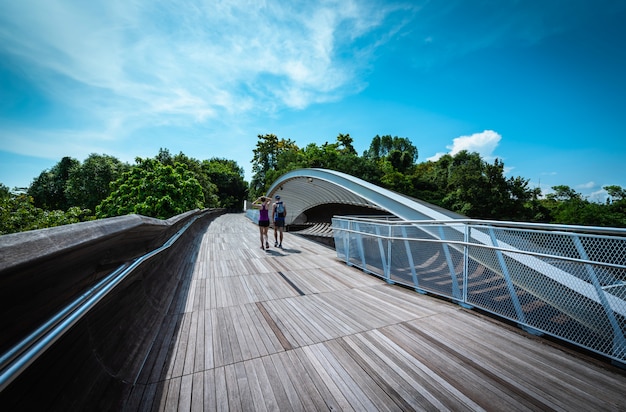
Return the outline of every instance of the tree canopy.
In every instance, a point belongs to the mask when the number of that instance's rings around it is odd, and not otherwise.
[[[203,188],[185,163],[176,162],[172,165],[166,165],[154,159],[146,159],[136,158],[136,165],[111,184],[111,194],[96,207],[96,217],[101,218],[135,213],[156,218],[165,219],[190,210],[203,208],[204,202]]]
[[[130,213],[137,213],[149,216],[165,218],[196,208],[221,207],[231,211],[241,211],[247,195],[248,186],[244,179],[244,170],[231,160],[216,158],[201,161],[182,154],[173,155],[166,149],[161,149],[153,159],[136,158],[136,164],[132,166],[108,155],[92,154],[82,162],[67,156],[50,169],[42,171],[24,194],[0,184],[0,234],[11,233]]]
[[[201,161],[181,153],[174,155],[162,148],[154,158],[137,158],[133,166],[106,154],[91,154],[82,162],[66,156],[50,169],[42,171],[33,181],[25,193],[0,185],[0,234],[8,233],[131,213],[164,218],[196,208],[221,207],[231,211],[242,211],[244,199],[265,194],[270,185],[283,174],[298,168],[324,168],[343,172],[400,193],[426,201],[472,218],[619,227],[626,227],[626,189],[613,185],[604,187],[609,197],[604,204],[592,202],[568,186],[553,186],[553,192],[544,196],[539,188],[530,187],[529,180],[519,176],[505,177],[505,165],[499,158],[489,163],[474,152],[462,151],[453,155],[447,154],[437,160],[418,163],[418,149],[408,138],[388,135],[374,136],[368,149],[359,157],[350,134],[339,133],[334,142],[299,147],[294,141],[271,134],[259,135],[251,163],[253,174],[250,185],[244,180],[244,170],[231,160],[215,157]]]
[[[495,220],[502,220],[626,227],[626,191],[619,186],[608,186],[604,188],[611,197],[606,205],[591,202],[567,186],[554,186],[555,192],[542,197],[541,189],[530,187],[529,180],[520,176],[506,177],[504,162],[497,158],[491,163],[484,160],[478,153],[462,151],[454,155],[447,154],[437,160],[417,163],[418,150],[408,138],[376,135],[362,157],[356,154],[350,134],[338,134],[336,142],[319,145],[312,143],[300,149],[292,140],[279,139],[276,135],[260,136],[252,160],[254,189],[250,195],[256,196],[265,193],[271,184],[281,175],[297,168],[319,167],[344,172],[397,192],[426,201],[472,218]]]

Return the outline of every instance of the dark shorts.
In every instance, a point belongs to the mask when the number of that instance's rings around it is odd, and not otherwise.
[[[285,225],[285,219],[277,219],[275,220],[274,221],[274,226],[277,227],[284,227]]]
[[[258,223],[260,227],[268,227],[270,222],[268,221],[270,220],[260,220]]]

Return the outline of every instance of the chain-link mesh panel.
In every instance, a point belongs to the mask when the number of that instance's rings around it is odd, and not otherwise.
[[[402,224],[346,220],[333,222],[338,255],[351,264],[394,282],[457,300],[514,321],[523,326],[552,335],[602,354],[621,362],[626,362],[626,237],[601,235],[558,230],[533,230],[525,228],[447,223],[442,224],[406,222]]]

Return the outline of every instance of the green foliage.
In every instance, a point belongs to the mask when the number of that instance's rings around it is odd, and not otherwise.
[[[279,139],[274,135],[259,135],[259,141],[254,151],[253,166],[254,175],[251,184],[249,197],[254,198],[265,193],[271,184],[282,175],[292,170],[300,168],[324,168],[338,171],[353,175],[374,183],[379,183],[381,173],[375,161],[364,157],[359,157],[352,145],[353,141],[349,134],[339,134],[335,143],[325,143],[321,146],[312,143],[301,149],[290,140]]]
[[[567,186],[557,186],[554,193],[543,198],[539,188],[530,188],[528,179],[520,177],[505,177],[504,163],[497,158],[492,164],[482,159],[479,154],[462,151],[453,156],[448,154],[435,161],[429,161],[417,164],[418,151],[408,138],[392,137],[388,135],[374,137],[368,150],[361,157],[356,154],[349,134],[339,134],[336,143],[310,144],[300,150],[291,140],[282,140],[274,135],[260,136],[253,162],[255,172],[253,196],[263,194],[275,180],[288,171],[299,168],[323,168],[345,172],[394,191],[430,202],[471,218],[624,227],[626,223],[626,191],[618,186],[605,187],[610,198],[606,205],[590,202]]]
[[[176,162],[172,165],[165,165],[157,160],[136,158],[136,165],[111,184],[112,192],[96,209],[96,217],[101,218],[135,213],[156,218],[165,219],[190,210],[203,207],[204,203],[203,188],[185,163]]]
[[[180,153],[173,157],[167,149],[161,148],[154,159],[136,159],[136,165],[132,167],[111,156],[92,154],[82,163],[69,157],[65,157],[51,169],[43,171],[28,188],[28,196],[19,196],[0,183],[0,194],[2,218],[0,229],[3,234],[48,227],[94,219],[91,210],[98,210],[98,218],[133,213],[162,218],[166,218],[195,208],[220,207],[235,211],[241,211],[247,194],[248,186],[244,179],[244,171],[234,161],[216,158],[200,161]]]
[[[173,166],[177,164],[184,164],[201,186],[204,200],[204,207],[218,207],[219,203],[218,192],[219,189],[206,173],[201,162],[195,158],[191,158],[181,153],[178,154],[172,157],[165,156],[164,153],[170,154],[166,149],[161,149],[159,156],[155,159],[163,164]]]
[[[248,186],[244,179],[244,172],[243,168],[239,167],[235,161],[217,158],[201,161],[187,156],[182,153],[172,156],[167,149],[160,149],[159,153],[155,159],[165,165],[173,165],[177,163],[185,164],[200,184],[202,188],[205,201],[204,202],[204,207],[219,207],[234,211],[241,211],[243,208],[243,202],[247,196]]]
[[[28,195],[32,196],[35,206],[47,210],[65,210],[72,206],[69,202],[65,194],[66,184],[69,178],[70,172],[73,169],[80,166],[80,161],[69,157],[65,157],[50,170],[44,170],[31,184],[28,190]]]
[[[231,211],[242,211],[243,207],[243,203],[247,196],[248,186],[244,179],[244,170],[231,160],[216,158],[209,159],[202,162],[202,170],[209,180],[214,183],[217,188],[217,206],[225,208]]]
[[[605,205],[598,203],[589,201],[569,186],[559,185],[551,188],[555,191],[547,195],[542,202],[543,206],[548,210],[551,217],[551,223],[612,227],[626,227],[626,199],[624,198],[625,190],[618,186],[608,186],[604,187],[610,197]]]
[[[256,197],[265,191],[274,179],[271,178],[281,176],[271,172],[282,168],[278,167],[279,156],[285,153],[299,150],[292,140],[279,139],[275,134],[267,134],[265,135],[258,135],[258,141],[255,149],[253,149],[252,169],[253,175],[250,185],[250,197]]]
[[[0,235],[50,227],[80,222],[93,219],[90,210],[76,207],[70,207],[67,212],[57,210],[47,211],[36,207],[32,197],[25,194],[13,195],[8,195],[3,194],[0,198]]]
[[[11,194],[9,187],[1,183],[0,184],[0,199],[10,198]]]
[[[377,135],[371,141],[370,148],[364,153],[364,157],[381,162],[388,162],[392,166],[393,170],[401,173],[405,173],[414,165],[418,158],[418,150],[411,142],[408,138],[392,137],[388,135],[381,136]]]
[[[49,170],[44,170],[31,184],[26,195],[12,192],[0,182],[0,233],[4,234],[93,219],[90,211],[96,209],[98,218],[134,213],[161,218],[167,218],[192,209],[206,207],[221,207],[239,212],[246,196],[253,198],[265,193],[271,184],[283,174],[298,168],[324,168],[343,172],[406,195],[418,198],[472,218],[620,227],[626,227],[626,190],[618,186],[603,187],[609,195],[606,204],[591,202],[567,186],[554,186],[554,192],[542,197],[540,188],[529,188],[528,180],[521,177],[504,177],[504,163],[497,159],[492,163],[484,161],[479,154],[463,151],[455,155],[444,155],[439,160],[417,163],[418,151],[409,139],[387,135],[374,137],[368,150],[361,156],[357,154],[350,134],[339,134],[334,143],[312,144],[300,149],[292,140],[279,138],[274,134],[259,135],[252,162],[253,177],[249,188],[244,179],[244,171],[234,161],[217,158],[201,161],[180,153],[174,156],[166,149],[161,149],[154,159],[136,159],[136,166],[130,167],[111,156],[92,154],[82,163],[67,156]]]
[[[110,183],[120,177],[123,172],[127,171],[131,167],[127,164],[123,163],[116,158],[108,155],[90,154],[88,158],[81,164],[74,165],[70,170],[68,179],[65,188],[65,194],[69,205],[85,209],[95,210],[96,206],[110,194]]]

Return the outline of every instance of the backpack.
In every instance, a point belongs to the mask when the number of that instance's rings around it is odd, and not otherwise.
[[[285,215],[285,209],[283,203],[284,202],[279,202],[278,201],[276,210],[277,212],[279,217],[284,217]]]

